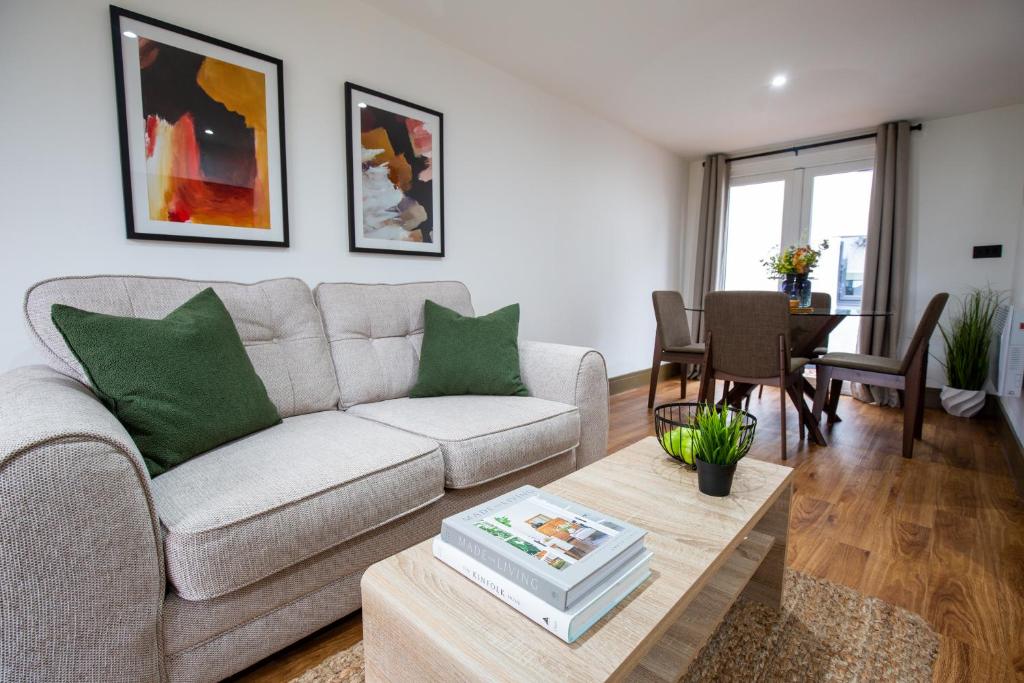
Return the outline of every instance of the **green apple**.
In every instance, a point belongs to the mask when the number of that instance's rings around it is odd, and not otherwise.
[[[689,465],[694,465],[694,458],[692,442],[693,434],[693,429],[681,427],[677,427],[669,431],[662,436],[662,444],[671,455]]]

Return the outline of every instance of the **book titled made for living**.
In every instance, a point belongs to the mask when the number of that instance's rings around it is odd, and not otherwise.
[[[599,584],[620,572],[643,551],[645,531],[614,518],[530,486],[523,486],[505,495],[443,520],[441,534],[443,540],[515,584],[522,587],[559,610],[567,610]]]

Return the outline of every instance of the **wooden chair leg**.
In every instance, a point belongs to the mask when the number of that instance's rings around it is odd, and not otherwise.
[[[762,384],[763,385],[759,385],[758,396],[759,400],[762,398],[763,394],[764,385]]]
[[[714,388],[714,382],[708,365],[704,365],[702,370],[697,397],[698,402],[713,402]],[[711,393],[710,401],[708,395],[709,389]]]
[[[798,413],[799,436],[800,442],[805,441],[806,437],[805,420],[805,416],[802,407],[802,386],[797,386],[792,389],[796,408]],[[802,385],[803,381],[802,377],[798,382]]]
[[[780,434],[781,460],[787,460],[786,437],[786,418],[787,380],[790,368],[788,350],[784,337],[780,334],[779,339],[778,357],[779,382],[778,386],[780,399],[780,416],[781,430]]]
[[[787,403],[787,396],[781,384],[779,388],[780,406],[780,425],[781,429],[780,433],[781,455],[782,461],[787,459],[786,437],[787,429],[786,421]]]
[[[656,335],[652,364],[648,403],[648,409],[652,409],[654,404],[655,397],[660,371],[662,352],[660,344],[658,341],[658,335]]]
[[[926,364],[927,354],[927,346],[924,351],[924,360],[921,368],[919,372],[919,383],[918,394],[919,398],[915,418],[915,424],[914,435],[916,439],[922,439],[923,433],[923,414],[925,401],[926,383],[927,368]]]
[[[914,425],[916,418],[918,397],[916,395],[916,390],[907,392],[907,400],[903,408],[904,414],[902,444],[902,455],[906,458],[912,458],[914,442]]]
[[[923,355],[927,350],[923,349],[918,351],[911,363],[909,370],[905,378],[904,400],[903,449],[903,457],[911,459],[913,452],[914,440],[919,434],[919,420],[923,420],[924,386],[924,375],[925,363]]]
[[[831,379],[832,371],[829,366],[820,366],[816,367],[817,382],[812,410],[813,419],[820,424],[821,414],[825,407],[828,396],[828,389]]]
[[[918,402],[921,398],[919,394],[919,384],[916,377],[908,374],[905,390],[904,388],[903,415],[902,456],[908,459],[912,457],[914,442],[914,434],[918,408]]]
[[[837,409],[843,385],[843,380],[832,379],[830,382],[827,413],[828,415],[828,423],[832,424],[838,422]]]
[[[806,429],[805,418],[803,410],[802,395],[802,389],[797,385],[790,385],[785,388],[785,392],[789,397],[797,411],[798,416],[799,436],[801,441],[806,440]]]
[[[685,400],[687,391],[687,377],[689,370],[689,366],[686,364],[680,364],[681,371],[680,398]]]

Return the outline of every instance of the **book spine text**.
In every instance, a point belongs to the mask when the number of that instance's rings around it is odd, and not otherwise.
[[[524,556],[524,563],[520,564],[490,549],[449,524],[442,522],[441,538],[450,545],[481,564],[489,568],[512,584],[536,596],[558,610],[564,610],[567,605],[567,591],[539,574],[530,570],[525,563],[541,561]]]
[[[433,552],[434,556],[530,619],[568,643],[571,623],[570,617],[519,586],[510,583],[484,565],[464,555],[461,551],[445,542],[441,537],[435,537],[433,544]]]

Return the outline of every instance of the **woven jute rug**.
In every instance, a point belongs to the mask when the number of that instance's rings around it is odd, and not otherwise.
[[[881,600],[799,572],[787,571],[784,607],[780,610],[742,599],[738,600],[692,665],[683,681],[803,682],[930,681],[939,645],[938,637],[922,617]],[[360,683],[364,682],[362,642],[333,656],[296,678],[292,683]]]

